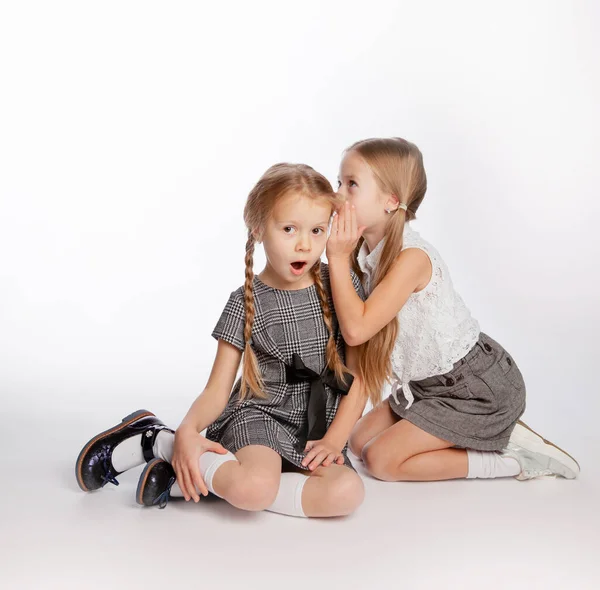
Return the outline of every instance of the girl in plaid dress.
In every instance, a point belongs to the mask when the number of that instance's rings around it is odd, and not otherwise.
[[[164,505],[172,496],[197,501],[209,491],[244,510],[266,510],[297,516],[331,517],[350,514],[361,504],[364,494],[363,484],[347,457],[347,440],[366,403],[359,377],[352,374],[357,366],[355,349],[345,347],[334,311],[327,266],[319,261],[326,245],[329,220],[338,201],[328,180],[307,165],[279,164],[269,168],[250,193],[243,213],[248,230],[245,283],[231,295],[211,335],[218,341],[216,359],[204,392],[197,398],[175,433],[159,422],[153,414],[142,410],[124,418],[122,423],[92,439],[81,452],[76,469],[81,489],[93,489],[115,480],[118,474],[147,460],[137,488],[137,501],[144,505]],[[256,242],[263,244],[268,264],[257,277],[253,271],[253,255]],[[365,298],[358,276],[350,274],[358,296]],[[241,378],[235,380],[241,362]],[[206,437],[199,434],[207,427]]]

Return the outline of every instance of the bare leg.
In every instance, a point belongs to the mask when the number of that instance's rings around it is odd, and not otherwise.
[[[468,458],[466,450],[453,448],[428,452],[419,454],[412,457],[400,465],[399,475],[402,481],[435,481],[466,478],[468,473]]]
[[[333,464],[327,467],[320,466],[312,472],[293,469],[307,476],[307,481],[303,488],[302,499],[302,509],[307,517],[326,517],[345,516],[355,511],[362,503],[364,499],[364,485],[360,476],[348,466]]]
[[[215,492],[235,507],[246,510],[264,510],[272,505],[278,492],[282,466],[281,457],[273,450],[263,446],[254,445],[243,448],[235,454],[238,461],[227,461],[216,471],[212,481]],[[302,490],[302,509],[307,517],[327,517],[347,515],[354,511],[364,500],[364,485],[359,475],[351,469],[342,465],[332,465],[328,467],[320,467],[312,472],[295,469],[307,477],[307,481]]]
[[[263,510],[272,504],[278,491],[281,472],[281,457],[273,450],[267,447],[258,445],[250,445],[239,450],[236,454],[237,461],[230,461],[222,465],[215,473],[212,484],[217,494],[234,506],[241,509],[254,511]]]
[[[350,449],[357,457],[361,458],[364,446],[375,437],[392,426],[397,423],[400,419],[391,409],[387,400],[385,400],[374,408],[359,420],[352,431],[349,442]]]
[[[429,434],[406,420],[401,420],[375,437],[363,447],[362,456],[366,469],[372,476],[385,481],[432,481],[465,478],[468,472],[468,459],[466,450],[452,448],[453,444]]]

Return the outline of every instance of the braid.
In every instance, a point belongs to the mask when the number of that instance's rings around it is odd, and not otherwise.
[[[240,400],[254,396],[260,398],[265,398],[262,379],[260,373],[256,356],[251,346],[251,342],[252,330],[255,314],[253,287],[254,274],[253,271],[253,257],[255,245],[255,238],[249,230],[246,244],[245,267],[244,299],[245,309],[244,341],[245,345],[240,394]]]
[[[328,300],[328,296],[323,285],[321,274],[321,263],[320,258],[311,269],[311,273],[323,311],[323,318],[329,334],[326,351],[326,356],[327,366],[335,372],[336,376],[342,383],[346,383],[343,371],[347,369],[341,359],[337,349],[333,332],[332,315]]]

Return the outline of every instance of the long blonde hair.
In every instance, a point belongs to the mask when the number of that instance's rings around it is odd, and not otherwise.
[[[349,147],[346,152],[354,152],[361,156],[371,169],[381,190],[395,195],[401,204],[407,204],[407,212],[400,208],[390,213],[384,235],[385,241],[371,286],[372,290],[379,284],[389,271],[400,253],[402,248],[405,222],[416,218],[416,213],[425,196],[427,183],[422,154],[416,145],[401,138],[378,138],[359,141]],[[359,346],[359,369],[365,388],[373,405],[379,404],[384,383],[392,375],[391,356],[398,333],[398,321],[396,316],[368,341]],[[355,272],[362,278],[363,274],[358,264],[358,253],[365,239],[361,237],[352,256],[352,265]]]
[[[292,193],[314,199],[324,199],[330,202],[334,209],[339,203],[339,198],[334,192],[328,180],[309,166],[301,164],[280,163],[269,168],[259,180],[249,194],[244,210],[244,220],[249,233],[246,245],[244,294],[245,312],[244,340],[245,344],[240,394],[241,400],[251,397],[265,398],[264,385],[259,369],[256,356],[250,344],[255,313],[253,286],[254,281],[253,260],[257,234],[266,226],[278,200]],[[323,284],[321,273],[321,263],[320,258],[310,270],[322,308],[324,321],[329,333],[326,351],[326,362],[328,367],[333,370],[339,380],[344,381],[343,373],[347,370],[338,353],[334,337],[332,314],[328,301],[328,296]]]

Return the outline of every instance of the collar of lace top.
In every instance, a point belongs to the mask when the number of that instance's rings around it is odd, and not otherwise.
[[[373,251],[369,253],[367,241],[365,239],[362,244],[357,256],[357,260],[360,267],[363,272],[366,270],[372,271],[376,266],[385,242],[385,238],[383,238],[377,245]]]
[[[364,273],[366,270],[373,271],[377,265],[385,243],[385,236],[376,246],[372,252],[369,252],[367,241],[364,240],[358,253],[357,258],[359,266]],[[404,231],[405,235],[413,231],[409,224],[405,222]]]

